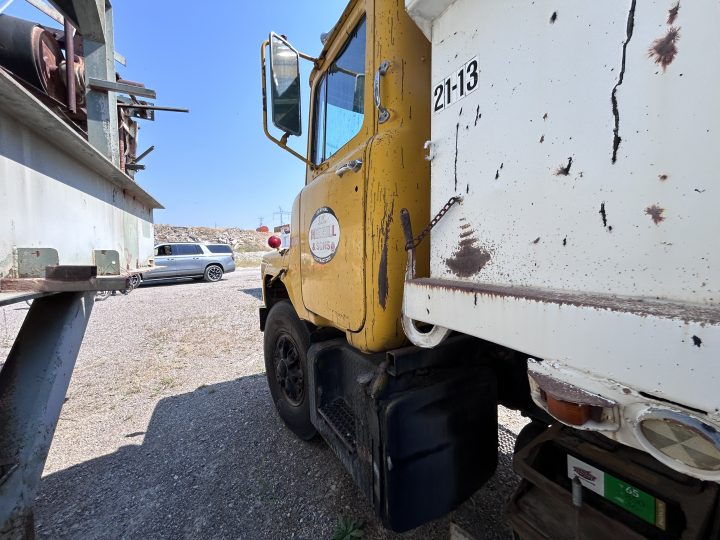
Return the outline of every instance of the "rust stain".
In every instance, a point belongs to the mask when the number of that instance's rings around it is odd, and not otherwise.
[[[447,267],[458,277],[469,277],[481,271],[484,266],[491,260],[491,255],[484,249],[476,245],[477,241],[473,236],[467,236],[460,241],[459,247],[450,259],[446,260]]]
[[[654,62],[662,67],[664,71],[672,63],[678,52],[676,44],[680,37],[680,28],[674,27],[670,27],[664,37],[656,39],[648,50],[648,56],[654,60]]]
[[[454,187],[456,193],[457,191],[458,176],[457,174],[458,152],[458,146],[459,128],[460,124],[458,123],[456,124],[455,145],[454,171]],[[462,114],[462,110],[461,108],[460,114]]]
[[[563,166],[560,166],[556,169],[555,174],[557,176],[568,176],[570,172],[573,160],[571,156],[570,158],[569,156],[567,165]]]
[[[661,208],[658,204],[654,204],[645,209],[645,214],[651,216],[653,222],[657,225],[666,219],[663,215],[665,209]]]
[[[678,15],[678,14],[680,7],[680,1],[678,1],[673,7],[668,10],[668,13],[667,24],[670,25],[674,24],[675,21]]]
[[[602,202],[600,208],[599,213],[601,216],[604,228],[605,227],[607,227],[607,216],[604,202]]]
[[[381,227],[381,234],[383,237],[383,244],[378,272],[378,301],[383,310],[386,310],[387,299],[389,292],[388,272],[387,268],[388,262],[388,249],[390,226],[393,220],[394,205],[393,201]]]

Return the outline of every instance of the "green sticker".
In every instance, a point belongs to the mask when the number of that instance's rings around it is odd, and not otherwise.
[[[605,497],[621,507],[625,509],[649,523],[655,525],[656,523],[656,499],[652,496],[644,491],[614,477],[605,472]]]
[[[577,479],[583,487],[600,495],[645,521],[661,529],[666,531],[666,505],[664,501],[658,499],[644,491],[613,476],[573,456],[567,455],[567,474],[570,479]]]

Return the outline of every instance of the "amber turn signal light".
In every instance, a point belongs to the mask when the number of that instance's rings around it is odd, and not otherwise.
[[[547,393],[546,398],[547,407],[550,414],[562,422],[570,425],[579,426],[584,425],[587,421],[591,419],[593,407],[591,405],[574,403],[558,399],[548,394]]]

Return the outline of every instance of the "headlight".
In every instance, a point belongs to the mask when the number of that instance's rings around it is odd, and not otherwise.
[[[654,409],[650,409],[641,416],[639,424],[639,433],[641,441],[656,458],[667,463],[668,459],[678,461],[691,468],[711,472],[720,471],[720,433],[713,427],[693,417],[673,411]]]

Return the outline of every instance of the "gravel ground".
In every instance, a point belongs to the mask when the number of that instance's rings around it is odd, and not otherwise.
[[[502,515],[504,504],[518,481],[511,468],[513,438],[526,421],[512,411],[501,409],[499,431],[501,443],[497,475],[452,515],[399,536],[383,529],[337,459],[320,440],[308,443],[297,440],[283,425],[275,413],[265,381],[261,334],[256,317],[261,293],[257,267],[229,274],[219,283],[182,282],[145,285],[128,296],[112,297],[95,305],[48,459],[36,505],[36,524],[39,538],[184,538],[315,539],[330,538],[339,520],[349,518],[363,523],[364,538],[446,539],[452,521],[479,539],[509,539]],[[5,357],[28,308],[23,303],[0,308],[0,359]]]

